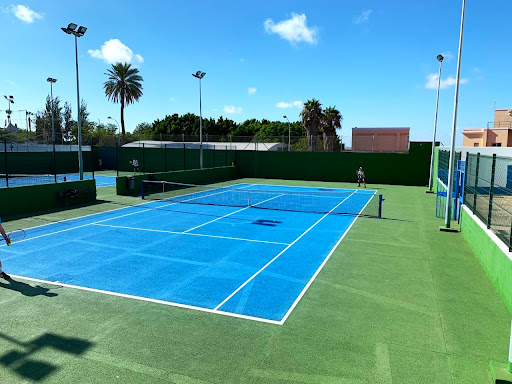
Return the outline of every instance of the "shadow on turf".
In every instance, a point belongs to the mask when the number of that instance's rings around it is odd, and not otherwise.
[[[41,296],[54,297],[58,295],[57,293],[51,292],[51,289],[55,289],[59,287],[46,288],[39,285],[35,285],[33,286],[29,284],[19,281],[12,279],[4,280],[8,282],[6,283],[2,280],[0,280],[0,288],[10,289],[11,290],[20,292],[22,295],[30,297]]]
[[[16,345],[18,349],[9,351],[0,356],[0,365],[11,370],[21,377],[34,381],[41,381],[58,369],[58,366],[32,358],[31,356],[43,350],[54,349],[52,350],[77,356],[81,355],[93,346],[92,342],[75,338],[69,338],[50,333],[46,333],[28,342],[23,342],[0,332],[0,338]],[[20,349],[24,349],[21,353]]]

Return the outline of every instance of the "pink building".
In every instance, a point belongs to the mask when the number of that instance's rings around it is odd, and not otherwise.
[[[489,123],[487,128],[464,129],[463,134],[463,147],[512,147],[512,109],[496,109],[494,116],[494,121]]]
[[[409,136],[410,128],[406,127],[392,128],[358,128],[356,127],[352,129],[352,151],[371,152],[408,152],[409,146]]]

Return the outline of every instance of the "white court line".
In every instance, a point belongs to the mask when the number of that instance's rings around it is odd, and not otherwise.
[[[195,227],[187,230],[185,231],[183,231],[183,233],[187,233],[193,230],[203,226],[221,219],[229,216],[247,209],[258,205],[273,199],[283,196],[282,193],[281,195],[275,196],[258,203],[251,206],[248,206],[233,212],[225,215],[221,217],[214,219],[208,222]]]
[[[48,233],[41,235],[28,238],[19,241],[16,243],[28,241],[68,231],[79,228],[82,228],[89,225],[93,225],[104,222],[140,213],[149,212],[154,209],[159,209],[157,208],[151,208],[151,210],[144,209],[140,211],[130,213],[94,222],[68,228],[58,231]],[[137,207],[155,202],[153,201],[147,202],[131,206],[124,207],[108,211],[100,212],[92,214],[70,219],[59,221],[49,224],[45,224],[28,228],[24,230],[27,231],[35,228],[42,227],[48,225],[52,225],[67,221],[81,219],[87,217],[105,213],[108,213],[124,209]],[[171,203],[169,204],[161,205],[159,208],[177,204],[180,203]],[[198,197],[186,200],[187,201],[196,199]],[[0,245],[0,246],[1,247],[7,246],[6,244]],[[238,189],[245,188],[246,187],[235,188],[233,189]]]
[[[358,191],[365,192],[365,190],[357,189],[344,188],[324,187],[317,187],[299,186],[291,185],[271,184],[251,184],[254,186],[278,186],[282,187],[299,188],[308,188],[313,189],[317,188],[322,189],[328,189],[342,191],[347,192],[352,191],[356,192]],[[379,190],[368,189],[367,192],[371,192],[368,194],[374,194]],[[313,192],[315,191],[311,191],[309,192]],[[307,192],[309,191],[304,191]]]
[[[310,286],[316,277],[320,272],[329,259],[343,239],[349,231],[359,217],[359,215],[357,215],[338,241],[312,277],[296,299],[285,315],[278,324],[282,325],[286,321],[289,316]],[[364,206],[359,213],[363,212],[366,207],[369,203],[374,197],[377,191],[375,191],[372,196]]]
[[[183,304],[154,299],[131,295],[108,291],[62,283],[14,275],[11,275],[11,277],[19,278],[35,282],[48,284],[57,286],[104,294],[143,301],[166,305],[176,307],[195,310],[210,313],[218,314],[226,316],[261,322],[279,325],[279,322],[274,320],[239,314],[222,311],[214,310],[206,308]]]
[[[289,243],[276,242],[261,240],[250,239],[230,237],[225,236],[211,235],[195,233],[190,233],[171,231],[152,229],[132,227],[120,226],[104,224],[92,223],[92,225],[102,226],[107,227],[123,229],[144,231],[153,232],[173,234],[183,235],[196,236],[215,238],[244,241],[253,242],[272,244],[283,245],[289,245]]]
[[[225,299],[219,304],[214,309],[217,310],[232,297],[257,276],[278,258],[293,245],[307,233],[326,217],[335,209],[350,197],[354,192],[352,194],[343,200],[333,208],[327,213],[321,217],[321,218],[298,237],[282,251],[266,264],[241,285]]]

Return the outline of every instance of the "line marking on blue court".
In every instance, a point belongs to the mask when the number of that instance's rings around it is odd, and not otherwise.
[[[104,224],[92,223],[88,225],[94,225],[115,228],[133,230],[143,231],[164,233],[173,234],[195,236],[200,236],[205,237],[226,239],[242,241],[254,242],[271,244],[284,245],[289,245],[288,243],[276,242],[261,240],[250,239],[222,236],[202,234],[196,233],[160,230],[143,228],[120,226]]]
[[[356,192],[352,192],[351,194],[344,199],[333,208],[329,212],[324,215],[304,232],[291,243],[283,250],[266,264],[241,285],[225,299],[220,303],[213,309],[217,310],[246,285],[276,260],[294,244],[307,233],[319,223],[340,205]]]
[[[96,224],[120,218],[140,213],[147,212],[147,210],[140,210],[142,211],[132,212],[127,214],[106,219],[91,223],[89,223],[62,230],[28,238],[18,241],[18,243],[40,238],[84,227],[90,225]],[[50,224],[45,224],[24,229],[27,230],[25,231],[32,229],[54,224],[80,219],[92,216],[116,211],[131,208],[136,208],[140,206],[150,204],[155,202],[153,201],[149,201],[142,203],[128,206],[107,211],[94,213],[89,215],[85,215],[80,217],[63,220],[54,222]],[[180,204],[178,203],[170,203],[162,205],[157,208],[167,207],[173,205]],[[232,189],[238,189],[245,188],[251,184],[242,187],[236,188]],[[200,197],[189,199],[183,201],[187,201],[194,200]],[[4,243],[0,248],[8,245]],[[224,187],[218,187],[221,188],[226,188]]]
[[[308,282],[302,291],[287,312],[280,322],[282,326],[289,316],[301,299],[322,269],[341,242],[359,217],[360,216],[356,216],[356,217],[349,226],[329,253],[328,255]],[[364,210],[371,200],[371,198],[364,206],[361,210],[362,213]],[[374,195],[377,193],[376,191],[372,194]]]
[[[246,210],[252,207],[248,206],[243,208],[225,215],[221,217],[217,218],[205,223],[192,228],[182,232],[184,234],[201,227],[211,223],[227,217],[236,213]],[[279,197],[283,196],[282,193],[281,195],[275,196],[253,205],[252,206],[253,207],[271,200]]]
[[[273,324],[278,325],[282,325],[279,321],[261,318],[240,314],[216,310],[184,304],[148,298],[126,294],[91,288],[63,283],[49,281],[38,279],[15,275],[11,275],[12,277],[25,279],[26,280],[42,283],[63,287],[76,289],[115,296],[160,304],[187,309],[189,309],[216,314],[249,320]]]
[[[148,212],[152,211],[151,207],[140,207],[140,211],[132,212],[114,217],[49,233],[23,240],[24,241],[85,227],[89,225],[94,225],[117,228],[155,232],[162,232],[172,234],[183,234],[197,236],[264,243],[286,246],[286,248],[276,256],[248,280],[213,309],[191,305],[127,294],[63,283],[39,279],[13,275],[13,276],[37,282],[42,282],[57,286],[63,286],[71,288],[78,289],[145,301],[206,312],[278,325],[283,325],[286,320],[320,271],[353,225],[358,216],[356,216],[337,242],[298,296],[284,316],[281,320],[274,320],[231,312],[225,311],[218,309],[251,281],[254,281],[255,277],[281,256],[287,250],[333,211],[352,196],[357,193],[367,195],[375,195],[376,191],[352,190],[348,190],[349,195],[345,198],[291,243],[269,242],[271,241],[236,238],[223,236],[189,233],[187,232],[196,228],[221,219],[221,217],[199,226],[190,229],[185,232],[176,232],[143,228],[125,227],[111,225],[102,223],[122,217],[129,216],[137,213]],[[153,200],[139,204],[115,209],[110,211],[100,212],[75,218],[60,221],[50,224],[32,227],[33,228],[41,227],[83,218],[100,214],[108,214],[114,211],[130,208],[136,208],[142,205],[146,205],[154,202]],[[260,184],[244,184],[238,188],[228,188],[232,190],[235,189],[248,188],[252,186],[260,186]],[[249,208],[251,207],[244,207],[244,208],[223,216],[225,217]],[[213,195],[209,194],[189,199],[187,201]],[[364,210],[371,200],[371,197],[363,207],[360,212]],[[169,203],[171,204],[160,205],[159,207],[163,207],[179,203]],[[279,195],[266,200],[266,201],[283,196]],[[225,190],[213,194],[229,192],[229,190]],[[154,209],[158,209],[158,205]]]

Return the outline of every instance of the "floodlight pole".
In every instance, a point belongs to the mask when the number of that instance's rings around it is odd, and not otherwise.
[[[53,78],[47,78],[47,81],[50,82],[51,90],[51,104],[52,122],[52,143],[55,144],[55,134],[54,115],[54,108],[53,93],[52,89],[53,83],[55,83],[57,80]]]
[[[199,71],[197,71],[196,74],[191,74],[195,77],[199,79],[199,83],[200,103],[200,169],[203,169],[203,153],[202,136],[203,138],[202,131],[202,106],[201,85],[201,79],[205,76],[205,72]]]
[[[440,88],[441,76],[441,72],[442,62],[444,58],[442,55],[438,55],[436,59],[440,62],[439,69],[438,79],[437,96],[436,100],[435,119],[432,146],[431,156],[430,169],[429,184],[429,188],[428,193],[433,193],[432,189],[433,183],[433,172],[434,160],[435,144],[437,124],[438,114],[438,107]]]
[[[116,135],[118,139],[118,142],[120,142],[120,136],[119,138],[120,132],[120,126],[116,119],[112,118],[114,117],[108,116],[107,119],[110,119],[115,121],[117,125],[117,133]]]
[[[450,154],[448,178],[448,183],[446,199],[447,198],[445,216],[445,229],[450,229],[450,223],[451,219],[450,214],[452,206],[453,177],[454,173],[455,145],[456,133],[457,114],[460,79],[460,72],[464,25],[465,5],[465,0],[462,0],[462,5],[461,22],[458,55],[456,79],[455,89],[454,104],[451,145]]]
[[[83,180],[83,160],[82,151],[81,128],[81,119],[80,114],[81,110],[80,106],[79,85],[79,78],[78,59],[77,42],[77,38],[83,36],[88,28],[81,26],[76,31],[77,25],[73,23],[70,23],[67,28],[61,28],[65,33],[74,35],[75,39],[75,55],[76,69],[77,91],[77,108],[78,120],[77,118],[78,126],[78,141],[79,157],[78,155],[79,168],[80,180]]]
[[[288,151],[290,151],[291,141],[291,125],[289,120],[285,114],[283,117],[284,118],[288,121],[289,129]]]

